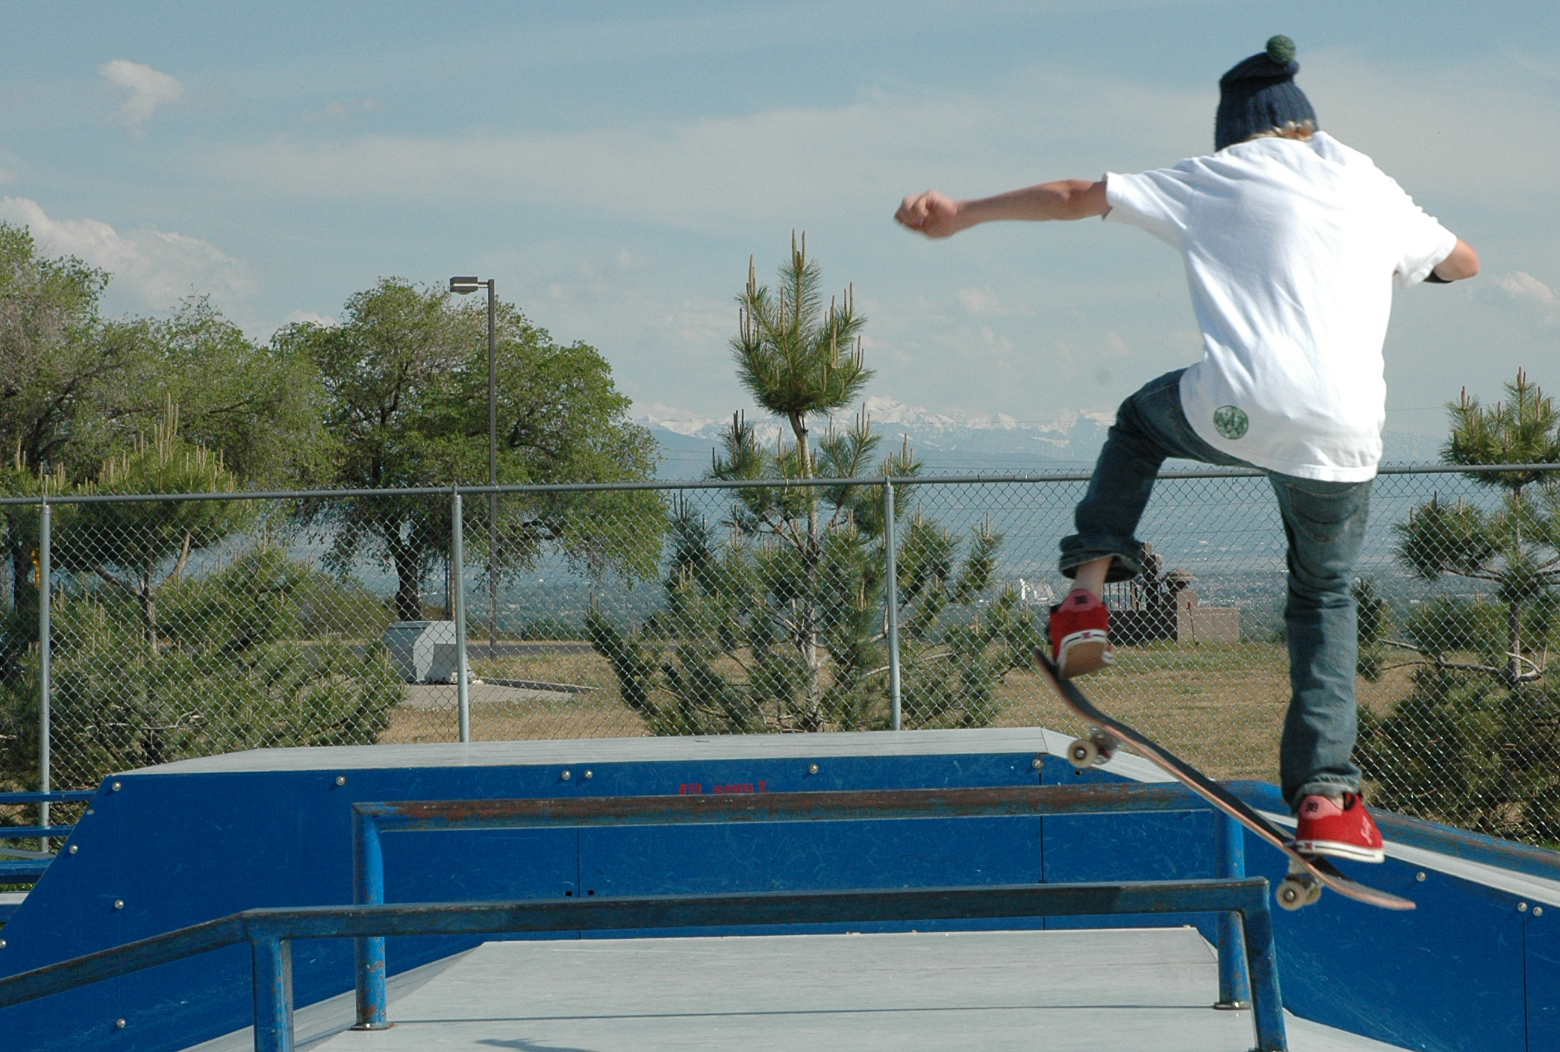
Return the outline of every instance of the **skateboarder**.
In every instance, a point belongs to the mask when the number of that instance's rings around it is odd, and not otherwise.
[[[1315,111],[1293,79],[1299,69],[1289,37],[1274,36],[1264,51],[1237,64],[1221,78],[1214,153],[1141,174],[1051,182],[983,199],[955,200],[933,191],[906,198],[895,215],[901,225],[938,239],[990,220],[1109,219],[1140,227],[1181,251],[1204,347],[1202,361],[1153,380],[1122,403],[1075,517],[1076,533],[1062,540],[1060,568],[1077,586],[1051,613],[1050,641],[1063,677],[1095,671],[1111,661],[1102,585],[1139,574],[1143,544],[1133,535],[1165,457],[1263,469],[1271,480],[1287,535],[1289,584],[1285,615],[1292,693],[1281,744],[1281,787],[1299,819],[1294,845],[1302,851],[1380,862],[1382,839],[1359,797],[1359,770],[1352,761],[1356,732],[1356,613],[1350,590],[1380,452],[1385,396],[1383,349],[1394,279],[1400,287],[1472,277],[1479,267],[1476,252],[1422,210],[1365,156],[1320,131]]]

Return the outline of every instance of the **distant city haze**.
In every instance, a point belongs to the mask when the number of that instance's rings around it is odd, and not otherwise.
[[[204,294],[259,340],[291,320],[331,321],[350,295],[388,274],[439,287],[453,274],[478,274],[561,342],[598,346],[668,451],[661,471],[693,476],[705,426],[747,406],[728,348],[750,256],[768,281],[801,229],[830,289],[853,283],[865,326],[872,412],[891,442],[907,431],[932,470],[999,470],[1088,461],[1119,400],[1149,378],[1197,359],[1199,346],[1177,254],[1136,231],[1093,223],[985,227],[947,243],[928,243],[896,228],[889,217],[903,195],[934,187],[956,196],[986,194],[1048,179],[1147,169],[1210,150],[1218,75],[1280,31],[1298,42],[1301,83],[1329,133],[1370,155],[1429,211],[1480,251],[1485,273],[1475,282],[1399,292],[1388,347],[1388,460],[1429,459],[1446,429],[1445,405],[1464,387],[1492,402],[1521,365],[1548,391],[1560,391],[1560,225],[1553,180],[1560,163],[1560,7],[1551,3],[1368,5],[1331,0],[1303,5],[1127,0],[1107,5],[864,2],[571,4],[539,3],[308,5],[292,1],[216,9],[184,0],[148,8],[102,2],[7,10],[8,59],[0,73],[0,220],[28,226],[48,253],[75,255],[112,272],[109,313],[164,314],[187,295]]]

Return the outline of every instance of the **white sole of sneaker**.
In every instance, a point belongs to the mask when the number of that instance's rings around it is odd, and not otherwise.
[[[1372,863],[1380,863],[1385,861],[1385,849],[1372,849],[1346,843],[1316,840],[1291,841],[1291,847],[1302,854],[1334,857]]]
[[[1114,657],[1105,631],[1097,629],[1084,629],[1070,635],[1063,640],[1057,658],[1058,676],[1067,679],[1097,671],[1114,663]]]

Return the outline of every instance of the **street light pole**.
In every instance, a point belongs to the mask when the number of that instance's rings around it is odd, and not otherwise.
[[[488,486],[497,487],[497,463],[496,314],[495,279],[484,280],[472,276],[450,278],[450,292],[466,295],[485,286],[487,295],[488,435]],[[498,493],[494,490],[489,492],[489,548],[488,555],[489,589],[489,659],[495,658],[498,617],[497,582],[498,548]]]

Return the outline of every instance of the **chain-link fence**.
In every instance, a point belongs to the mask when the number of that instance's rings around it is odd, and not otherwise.
[[[4,671],[0,684],[0,789],[90,786],[107,771],[254,747],[531,738],[1036,725],[1081,732],[1034,673],[1028,654],[1043,641],[1049,604],[1066,589],[1054,560],[1087,476],[825,481],[781,485],[720,483],[363,492],[9,499],[3,506]],[[1389,469],[1375,483],[1370,533],[1359,566],[1361,759],[1377,803],[1542,842],[1560,839],[1560,686],[1544,666],[1560,631],[1560,497],[1541,469],[1434,469]],[[1117,663],[1087,684],[1101,704],[1214,776],[1274,779],[1288,684],[1283,632],[1284,537],[1268,481],[1253,474],[1213,469],[1165,473],[1138,534],[1152,545],[1148,574],[1110,594]]]

